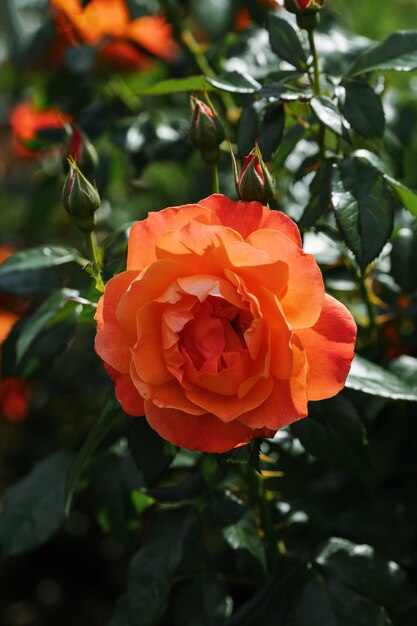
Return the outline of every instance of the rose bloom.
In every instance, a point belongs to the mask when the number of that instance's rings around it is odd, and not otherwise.
[[[72,119],[67,115],[55,108],[49,108],[42,110],[37,109],[31,101],[27,100],[19,103],[12,108],[9,115],[10,124],[13,135],[13,150],[16,155],[26,157],[33,158],[40,151],[30,146],[37,138],[37,132],[43,129],[50,128],[62,128]]]
[[[118,399],[126,413],[138,416],[145,414],[149,423],[162,437],[176,445],[209,452],[223,452],[258,437],[270,437],[279,429],[307,415],[307,401],[331,397],[343,388],[353,355],[356,327],[351,315],[343,305],[325,293],[321,273],[313,257],[303,252],[298,227],[285,214],[271,210],[257,202],[234,202],[216,193],[198,203],[165,209],[134,225],[129,236],[127,270],[114,277],[107,283],[96,314],[98,326],[95,346],[114,382]]]
[[[0,379],[0,418],[16,422],[24,420],[27,417],[30,391],[28,381],[12,377]],[[25,311],[27,307],[26,299],[19,296],[13,296],[0,291],[0,357],[1,355],[1,347],[14,325]],[[16,250],[8,246],[0,245],[0,264]]]
[[[167,61],[172,60],[177,52],[177,47],[172,38],[172,28],[161,15],[144,16],[131,20],[126,0],[92,0],[84,7],[81,0],[50,0],[50,6],[54,11],[54,18],[56,29],[64,42],[64,48],[61,47],[61,55],[66,46],[84,44],[92,46],[99,44],[99,54],[110,65],[119,69],[132,69],[145,68],[152,65],[151,57],[157,57]],[[59,47],[56,41],[55,48]]]

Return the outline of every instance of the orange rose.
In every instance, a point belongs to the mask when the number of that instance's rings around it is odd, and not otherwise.
[[[135,69],[148,67],[151,63],[151,58],[155,56],[165,60],[171,60],[177,52],[177,48],[172,38],[172,28],[161,15],[153,15],[141,17],[131,20],[126,0],[92,0],[84,6],[81,0],[50,0],[50,7],[55,10],[54,19],[57,31],[68,45],[75,45],[82,43],[93,46],[99,44],[100,54],[110,66],[121,69]]]
[[[270,210],[257,202],[234,202],[217,193],[196,204],[165,209],[134,225],[129,236],[127,270],[111,279],[107,284],[96,314],[98,326],[95,348],[115,382],[117,398],[126,412],[137,416],[145,414],[149,423],[162,437],[179,446],[211,452],[222,452],[261,436],[272,436],[278,429],[307,415],[307,401],[332,397],[342,389],[352,360],[356,329],[354,321],[346,308],[324,292],[321,273],[313,257],[303,252],[298,228],[284,213]]]

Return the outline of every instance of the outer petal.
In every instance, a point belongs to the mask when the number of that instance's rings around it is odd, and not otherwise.
[[[309,400],[319,400],[331,397],[338,393],[344,386],[354,353],[354,347],[356,336],[356,325],[348,309],[334,298],[326,294],[323,308],[319,319],[312,328],[296,331],[306,353],[309,367],[307,392]]]
[[[128,373],[130,368],[130,347],[134,345],[136,340],[136,335],[130,333],[121,327],[116,317],[116,313],[117,307],[122,297],[128,289],[133,280],[137,277],[137,272],[124,272],[114,277],[106,284],[105,293],[100,300],[95,317],[98,323],[98,327],[95,342],[95,349],[98,355],[109,365],[120,372]]]
[[[145,412],[149,424],[165,439],[176,445],[193,450],[199,450],[207,452],[220,453],[225,452],[241,444],[247,443],[255,434],[250,428],[236,421],[226,424],[211,414],[206,414],[195,416],[178,410],[161,408],[148,399],[145,403]]]
[[[122,408],[127,414],[135,416],[144,416],[144,403],[143,399],[135,387],[129,374],[121,374],[106,364],[106,368],[112,379],[115,386],[115,391],[116,397]]]
[[[137,222],[132,228],[129,235],[127,265],[128,270],[136,269],[141,270],[149,264],[157,260],[155,248],[158,240],[163,235],[169,231],[176,231],[181,229],[192,220],[208,224],[215,224],[219,221],[213,211],[198,204],[191,204],[178,207],[167,208],[158,212],[150,212],[146,220]]]
[[[289,272],[287,290],[284,295],[277,294],[280,300],[286,320],[293,329],[311,327],[318,319],[323,305],[324,295],[324,287],[321,272],[313,256],[305,253],[279,232],[265,229],[251,234],[248,238],[248,243],[261,250],[266,250],[272,259],[287,263]],[[271,290],[275,293],[274,285],[270,285]]]
[[[200,201],[200,205],[210,208],[214,210],[223,225],[232,228],[241,234],[246,239],[250,233],[262,228],[274,229],[281,232],[299,246],[301,246],[301,238],[296,224],[287,216],[283,213],[278,211],[272,211],[258,202],[233,201],[221,194],[214,194]]]

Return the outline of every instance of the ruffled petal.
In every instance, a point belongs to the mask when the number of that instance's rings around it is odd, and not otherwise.
[[[214,194],[200,201],[200,205],[210,208],[214,210],[223,225],[233,229],[241,234],[245,240],[251,233],[261,228],[273,229],[279,231],[297,245],[301,247],[301,239],[299,231],[296,225],[290,218],[280,211],[273,211],[257,202],[233,201],[221,194]]]
[[[144,416],[144,400],[135,387],[129,374],[121,374],[109,366],[105,365],[106,369],[111,377],[115,387],[115,395],[123,410],[126,413],[133,416]]]
[[[324,300],[324,286],[321,272],[313,256],[305,253],[297,246],[281,233],[273,230],[260,230],[248,236],[248,243],[261,250],[267,251],[271,258],[277,261],[281,260],[286,263],[289,271],[286,291],[283,295],[277,294],[272,283],[269,288],[278,296],[286,319],[290,326],[294,329],[311,327],[319,319]]]
[[[133,280],[137,277],[137,272],[131,271],[119,274],[113,278],[106,284],[105,293],[100,300],[97,309],[95,317],[98,324],[97,332],[95,342],[95,349],[98,355],[108,364],[113,368],[123,373],[128,373],[130,369],[130,349],[136,342],[136,332],[129,332],[120,325],[116,317],[116,311],[121,298],[128,289]]]
[[[146,400],[145,406],[146,417],[151,427],[155,429],[161,437],[174,444],[188,449],[214,453],[223,453],[237,446],[248,442],[254,435],[253,431],[243,424],[236,421],[226,424],[211,414],[206,413],[196,416],[177,410],[158,407],[150,400]]]
[[[326,294],[322,311],[319,319],[312,328],[296,331],[306,353],[309,368],[307,392],[309,400],[320,400],[334,396],[344,387],[354,353],[354,346],[357,332],[356,325],[348,309],[334,298]]]
[[[137,222],[132,228],[130,232],[128,244],[127,269],[130,270],[134,269],[141,270],[151,263],[157,260],[156,249],[156,245],[158,241],[163,235],[169,231],[178,231],[188,224],[192,220],[198,221],[205,224],[217,223],[218,221],[214,213],[198,204],[191,204],[178,207],[167,208],[158,212],[150,212],[146,220]]]

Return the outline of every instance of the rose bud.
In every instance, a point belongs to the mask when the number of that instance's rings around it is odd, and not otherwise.
[[[76,162],[78,166],[83,168],[84,171],[88,173],[96,170],[98,166],[98,156],[95,147],[84,132],[78,128],[73,126],[68,128],[68,133],[63,150],[63,165],[65,173],[68,173],[69,169],[69,163],[68,159],[72,158]]]
[[[268,170],[264,162],[258,144],[245,158],[243,166],[239,175],[235,172],[235,180],[236,190],[241,200],[250,201],[267,202],[274,197],[275,187],[275,183],[274,178]],[[235,161],[234,168],[236,168]]]
[[[208,163],[212,164],[217,162],[219,158],[219,146],[225,138],[223,127],[218,117],[213,110],[213,109],[200,100],[193,98],[192,103],[192,116],[189,134],[191,141],[201,152],[203,159]]]
[[[78,167],[74,159],[69,158],[69,171],[64,185],[62,198],[64,206],[68,213],[74,218],[74,222],[77,227],[84,232],[91,232],[94,228],[96,220],[95,212],[100,205],[100,197],[95,186],[92,185],[82,173]]]
[[[317,11],[324,7],[324,0],[284,0],[284,6],[289,12],[297,14],[302,13],[305,11]]]

